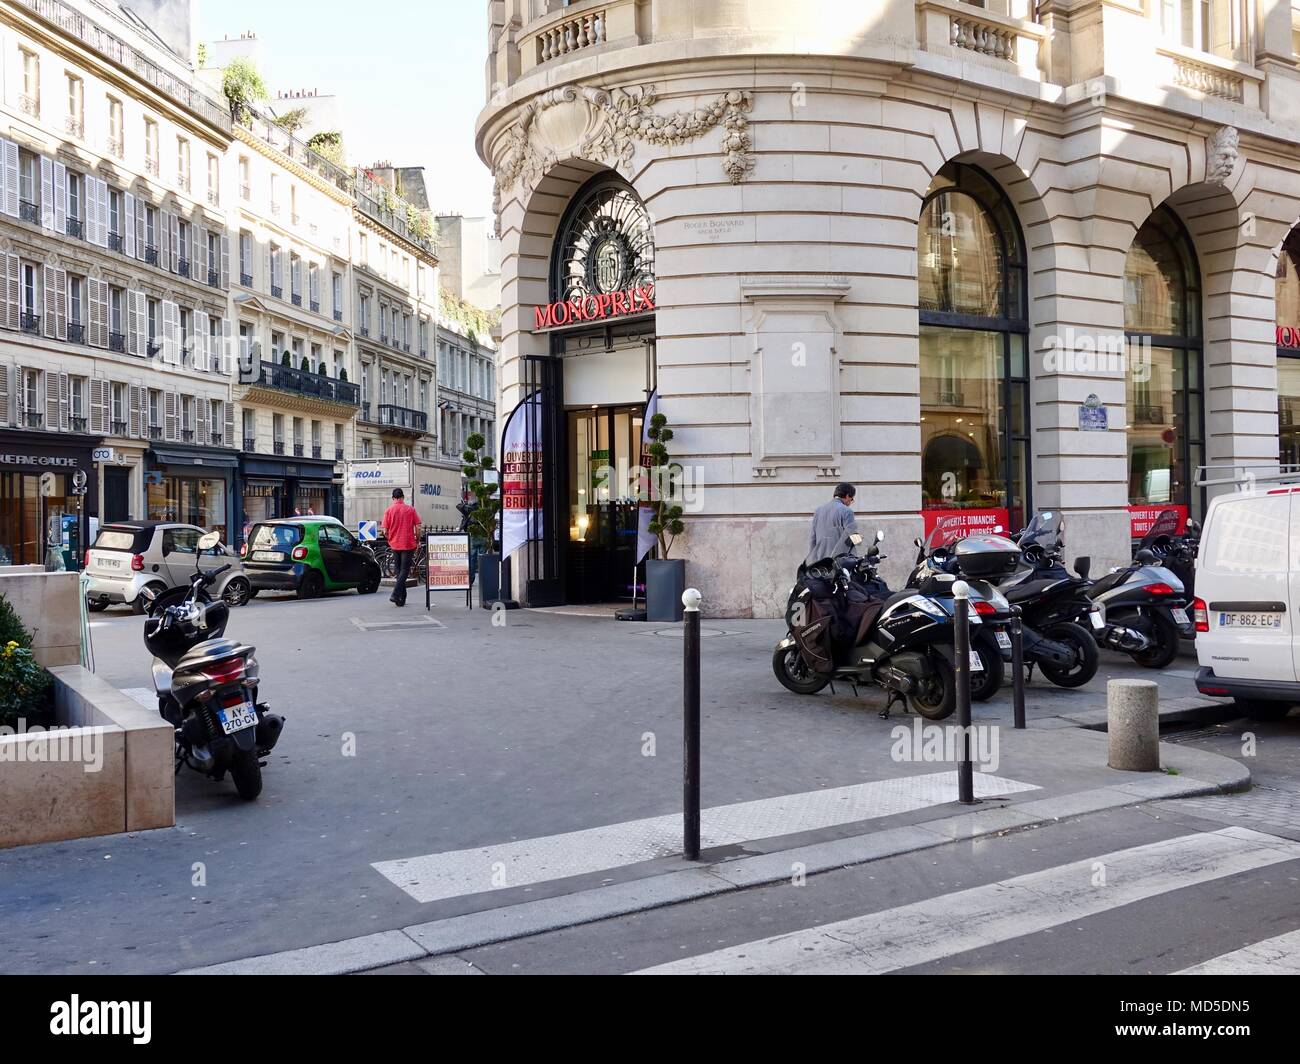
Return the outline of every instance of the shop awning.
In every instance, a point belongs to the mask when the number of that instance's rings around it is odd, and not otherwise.
[[[207,468],[227,468],[232,469],[238,467],[238,454],[209,450],[198,453],[154,447],[151,451],[154,463],[164,465],[189,465]]]

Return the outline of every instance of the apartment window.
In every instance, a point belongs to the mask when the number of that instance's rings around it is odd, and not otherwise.
[[[191,257],[190,252],[190,228],[188,223],[180,220],[177,224],[178,244],[178,254],[180,261],[177,265],[177,272],[188,272],[188,265]]]
[[[161,393],[157,390],[151,388],[148,392],[148,417],[150,428],[158,428],[161,424],[160,405],[161,407]]]
[[[23,384],[22,388],[23,410],[29,414],[38,414],[42,413],[38,403],[40,371],[34,370],[24,370],[23,375]]]
[[[283,415],[276,412],[273,416],[273,442],[278,453],[282,453],[284,441]]]
[[[246,450],[250,450],[254,448],[256,444],[256,428],[255,411],[245,408],[242,412],[242,429],[244,440],[244,446]]]
[[[156,341],[158,334],[158,301],[151,298],[146,301],[147,307],[147,335],[151,345]]]
[[[332,276],[332,306],[334,313],[335,319],[341,319],[343,308],[342,304],[343,298],[343,279],[341,274],[335,272]]]
[[[208,202],[212,205],[218,205],[220,200],[220,166],[218,156],[209,152],[207,157],[208,181]]]
[[[84,136],[84,84],[81,78],[68,73],[67,78],[67,102],[68,110],[66,127],[69,134],[79,137]]]
[[[154,263],[156,264],[156,253],[158,246],[158,209],[149,205],[145,207],[145,229],[146,249],[154,249],[155,255]]]
[[[270,198],[271,214],[278,215],[280,211],[278,196],[278,177],[273,171],[270,175]]]
[[[190,347],[190,312],[184,308],[179,309],[179,327],[182,349],[182,360],[183,360],[185,348]]]
[[[84,186],[84,179],[82,175],[69,171],[67,175],[67,213],[69,221],[79,221],[82,217],[82,206]]]
[[[83,313],[85,282],[83,278],[75,275],[68,275],[67,281],[68,289],[68,302],[69,325],[82,325],[86,321]]]
[[[191,184],[190,153],[190,144],[186,138],[177,137],[177,177],[179,187],[186,191],[190,190]]]
[[[371,440],[367,438],[362,440],[362,458],[371,458]]]
[[[34,316],[39,314],[39,292],[37,274],[37,269],[33,264],[23,263],[21,268],[22,288],[22,313]]]
[[[80,419],[85,418],[85,378],[74,376],[69,380],[69,413],[71,418]]]
[[[208,350],[211,354],[211,364],[208,368],[214,371],[220,370],[221,361],[221,351],[219,333],[220,319],[210,315],[208,321]]]
[[[327,368],[323,362],[321,346],[317,344],[312,344],[310,364],[313,371],[322,374],[327,373]]]
[[[368,332],[369,326],[369,297],[365,295],[361,295],[359,301],[359,326],[364,334]]]
[[[252,275],[252,234],[244,230],[239,237],[239,257],[240,283],[245,286],[251,286],[253,282]]]
[[[120,159],[124,154],[124,131],[123,106],[121,101],[111,96],[107,97],[109,128],[109,153]]]
[[[109,295],[110,331],[120,336],[124,334],[124,324],[123,319],[124,313],[125,291],[122,287],[111,287]]]
[[[39,208],[40,196],[39,158],[33,153],[20,148],[20,199],[28,204],[34,205]],[[27,218],[28,221],[39,221],[39,210],[35,217]]]
[[[299,221],[299,217],[297,203],[297,194],[296,185],[290,183],[290,213],[292,221],[296,225]]]
[[[23,84],[23,88],[20,100],[20,108],[32,117],[39,117],[40,103],[40,58],[35,52],[20,48]]]
[[[419,387],[419,410],[427,412],[428,408],[428,381],[421,379]]]
[[[112,420],[115,424],[114,430],[115,434],[124,434],[126,430],[126,385],[114,382],[111,386],[111,412]]]
[[[367,234],[363,232],[359,234],[359,258],[360,264],[364,267],[369,267],[368,256],[368,241]]]
[[[123,231],[122,226],[123,205],[122,192],[115,189],[110,189],[108,197],[109,215],[108,222],[110,235],[121,237]]]
[[[181,399],[182,431],[187,434],[192,435],[194,424],[194,397],[187,395],[183,395]]]
[[[144,118],[145,157],[146,169],[156,177],[160,171],[159,140],[159,128],[157,122],[148,118]]]
[[[216,285],[219,279],[221,258],[220,237],[218,233],[209,231],[207,235],[207,257],[209,277],[207,279],[210,284]]]
[[[246,201],[251,198],[250,167],[249,157],[241,156],[239,159],[238,169],[240,185],[240,194],[242,199]]]

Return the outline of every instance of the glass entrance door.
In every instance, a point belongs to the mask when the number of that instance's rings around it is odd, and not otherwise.
[[[573,603],[614,602],[632,599],[634,586],[642,582],[635,572],[638,518],[637,491],[644,406],[574,408],[567,411],[568,526],[567,530],[566,601]]]

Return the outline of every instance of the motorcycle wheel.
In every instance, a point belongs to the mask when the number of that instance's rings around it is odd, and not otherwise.
[[[1153,669],[1161,669],[1167,667],[1177,656],[1179,649],[1179,630],[1171,619],[1160,613],[1143,614],[1132,626],[1153,640],[1153,645],[1145,650],[1130,653],[1130,657],[1138,665]]]
[[[956,699],[956,687],[954,670],[949,662],[939,654],[933,654],[929,659],[934,674],[926,680],[921,689],[907,696],[911,708],[921,716],[929,720],[942,720],[951,715],[955,709]]]
[[[237,791],[241,799],[248,801],[256,799],[260,794],[262,787],[261,767],[256,749],[248,751],[238,750],[233,754],[229,770]]]
[[[1096,642],[1091,633],[1073,622],[1063,622],[1048,628],[1044,633],[1044,637],[1068,646],[1074,653],[1075,663],[1067,668],[1044,661],[1037,662],[1040,672],[1055,685],[1065,688],[1074,688],[1084,685],[1095,676],[1099,663],[1099,655]]]
[[[973,640],[972,647],[978,654],[983,665],[982,671],[971,673],[971,701],[983,702],[992,698],[1000,689],[1004,681],[1004,662],[993,636],[981,632],[977,638]]]
[[[774,651],[772,663],[774,673],[779,682],[786,688],[794,693],[808,695],[817,693],[829,683],[829,677],[815,673],[803,658],[797,647],[784,647],[778,646]]]

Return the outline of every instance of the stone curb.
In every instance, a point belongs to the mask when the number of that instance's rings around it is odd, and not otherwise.
[[[1243,765],[1219,754],[1163,743],[1159,746],[1165,772],[1136,774],[1140,779],[1085,791],[953,815],[937,820],[706,865],[689,866],[654,876],[417,924],[393,931],[183,971],[177,974],[351,974],[394,964],[466,950],[710,896],[789,880],[796,872],[812,875],[991,834],[1025,830],[1081,815],[1154,801],[1233,792],[1250,786],[1250,771]]]

